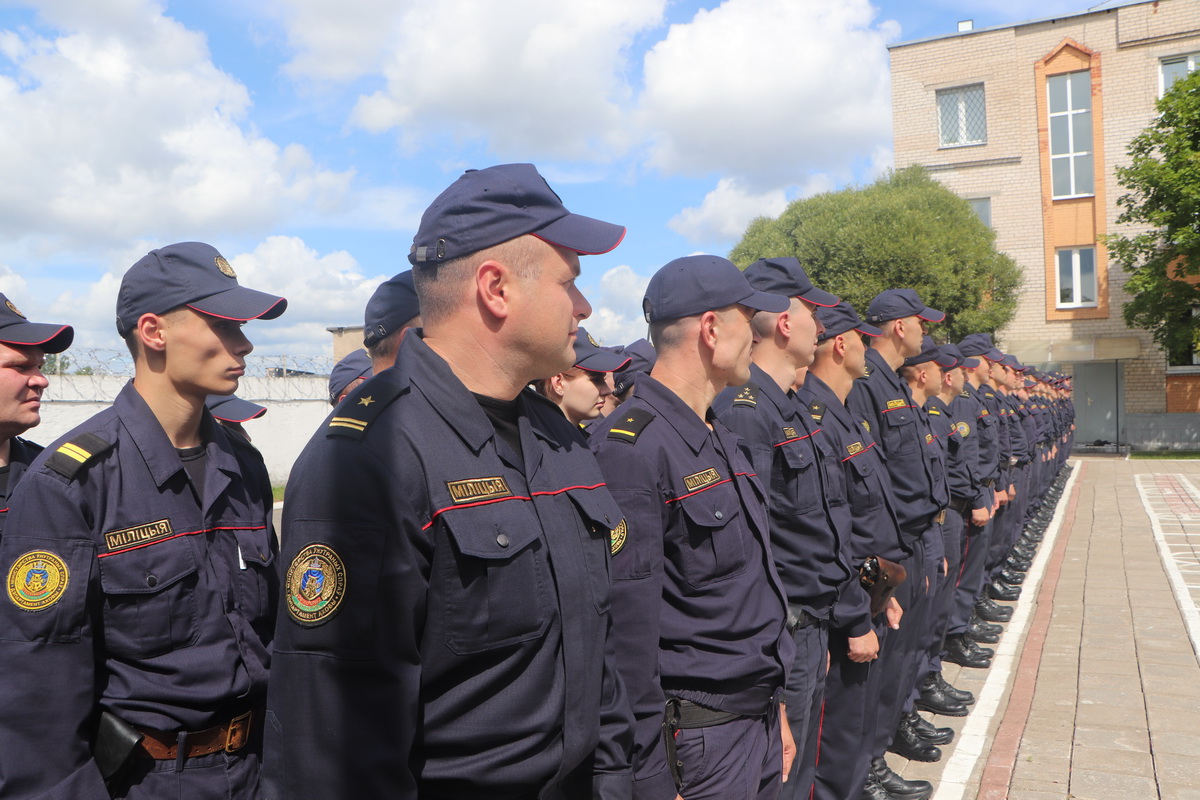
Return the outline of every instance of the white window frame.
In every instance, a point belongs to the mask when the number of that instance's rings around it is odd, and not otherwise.
[[[938,132],[939,148],[951,148],[983,145],[987,143],[987,117],[986,94],[984,84],[980,82],[935,91],[935,103]],[[982,98],[983,118],[983,125],[982,138],[977,140],[967,140],[966,99],[968,92],[978,89]],[[958,113],[958,132],[960,137],[958,141],[948,142],[943,140],[943,136],[941,112],[941,97],[955,95],[957,99]]]
[[[1087,74],[1090,92],[1091,78],[1090,69],[1048,76],[1046,83],[1048,122],[1050,127],[1048,131],[1050,158],[1052,199],[1056,200],[1076,198],[1093,197],[1095,184],[1095,135],[1093,129],[1092,150],[1076,150],[1073,121],[1069,118],[1085,113],[1092,120],[1092,103],[1085,109],[1070,109],[1071,92],[1069,81],[1067,94],[1068,100],[1068,110],[1057,112],[1050,111],[1050,84],[1053,79],[1079,74]],[[1077,157],[1086,155],[1092,156],[1092,191],[1082,192],[1075,191],[1078,184],[1076,173]],[[1072,193],[1060,195],[1054,193],[1054,163],[1066,159],[1070,170],[1070,180]],[[1053,153],[1053,119],[1067,117],[1068,151],[1063,153]]]
[[[966,198],[968,203],[978,218],[989,228],[995,230],[992,221],[992,196],[976,197]],[[982,204],[986,206],[986,220],[976,205],[977,204]]]
[[[1161,58],[1159,62],[1158,78],[1159,84],[1158,96],[1161,98],[1168,88],[1165,83],[1164,67],[1169,63],[1176,63],[1182,61],[1186,62],[1187,70],[1189,74],[1197,69],[1200,65],[1200,52],[1182,54]]]
[[[1055,300],[1057,309],[1095,308],[1099,306],[1100,293],[1099,278],[1100,267],[1096,257],[1096,249],[1093,245],[1085,247],[1061,248],[1055,252],[1054,270],[1055,274]],[[1090,250],[1092,254],[1092,261],[1094,285],[1093,295],[1095,299],[1089,302],[1084,302],[1079,299],[1082,295],[1081,284],[1080,251]],[[1073,300],[1069,302],[1062,302],[1061,265],[1060,257],[1064,253],[1070,253],[1072,266],[1072,290]]]

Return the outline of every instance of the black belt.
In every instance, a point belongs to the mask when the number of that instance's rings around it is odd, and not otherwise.
[[[994,488],[995,484],[995,479],[986,479],[982,481],[982,485],[988,488]]]
[[[971,501],[965,498],[958,498],[951,496],[949,504],[949,507],[953,510],[960,513],[966,513],[972,509],[972,505]]]
[[[804,629],[817,624],[822,621],[810,613],[796,606],[789,605],[788,609],[787,628],[788,632],[793,634],[798,630]]]
[[[682,786],[682,763],[678,759],[675,737],[679,730],[705,728],[724,724],[744,717],[745,715],[706,708],[684,699],[668,696],[663,724],[663,735],[668,769],[678,791]]]

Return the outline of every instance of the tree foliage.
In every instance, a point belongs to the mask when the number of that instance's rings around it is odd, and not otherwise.
[[[1172,354],[1190,354],[1200,341],[1200,318],[1193,317],[1192,309],[1200,304],[1200,289],[1187,279],[1200,273],[1200,72],[1195,72],[1174,84],[1156,104],[1160,116],[1129,143],[1130,165],[1115,168],[1119,184],[1128,191],[1117,200],[1123,210],[1116,223],[1149,226],[1149,230],[1133,235],[1114,234],[1105,238],[1110,257],[1131,274],[1124,288],[1134,298],[1124,305],[1123,316],[1129,326],[1149,330],[1158,344]]]
[[[914,288],[926,304],[947,313],[947,320],[933,331],[939,340],[956,340],[972,332],[994,332],[1012,318],[1022,273],[1012,259],[994,248],[994,232],[979,219],[967,202],[930,177],[922,167],[910,167],[885,176],[870,186],[823,194],[793,202],[777,219],[759,218],[752,222],[729,258],[743,268],[759,258],[793,256],[799,259],[816,285],[840,296],[863,315],[874,296],[888,288]]]

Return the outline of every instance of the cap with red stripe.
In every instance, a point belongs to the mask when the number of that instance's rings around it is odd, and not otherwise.
[[[32,346],[40,348],[44,353],[58,353],[67,349],[73,341],[73,328],[68,325],[30,322],[20,310],[4,294],[0,294],[0,343],[19,346]]]

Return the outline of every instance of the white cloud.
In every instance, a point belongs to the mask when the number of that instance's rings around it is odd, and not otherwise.
[[[661,23],[665,0],[509,0],[503,3],[481,3],[476,0],[409,0],[396,12],[363,23],[394,32],[382,70],[387,86],[358,100],[353,123],[375,134],[395,129],[409,148],[437,137],[451,137],[457,141],[482,140],[501,157],[528,158],[530,153],[563,158],[601,159],[628,148],[631,138],[623,110],[633,95],[626,79],[628,51],[636,34]],[[309,60],[320,61],[311,43],[303,61],[293,61],[293,72],[302,72]],[[321,25],[321,14],[306,15],[307,25]],[[329,78],[329,72],[308,67],[308,74]],[[329,15],[341,13],[338,5],[326,4]]]
[[[748,192],[735,178],[721,178],[715,189],[708,193],[699,207],[686,208],[668,222],[668,227],[694,243],[734,240],[740,237],[751,220],[759,216],[777,217],[787,206],[787,198],[784,189],[777,189],[759,193]]]
[[[842,0],[838,2],[797,2],[793,0],[728,0],[715,9],[699,11],[690,23],[671,26],[669,34],[645,55],[645,90],[640,99],[642,119],[652,133],[651,164],[669,173],[722,174],[740,177],[751,191],[797,183],[813,170],[839,172],[849,168],[857,153],[868,151],[890,138],[890,103],[886,44],[900,32],[895,22],[874,23],[875,11],[867,0]]]
[[[296,208],[337,208],[353,173],[335,173],[315,165],[306,149],[298,145],[278,146],[245,122],[251,103],[245,86],[213,65],[204,36],[163,15],[161,4],[143,0],[48,0],[37,6],[40,16],[56,33],[39,35],[25,29],[0,32],[0,53],[12,63],[6,75],[0,75],[0,105],[6,112],[0,134],[0,240],[45,235],[65,246],[101,247],[148,236],[167,240],[263,230]]]
[[[585,294],[593,307],[592,315],[582,324],[591,335],[603,344],[609,346],[628,343],[646,336],[646,325],[641,308],[642,299],[649,281],[649,277],[638,274],[628,265],[620,265],[605,272],[594,291]]]
[[[277,0],[277,5],[283,17],[288,42],[296,54],[283,70],[292,76],[325,81],[349,81],[377,70],[384,57],[387,46],[397,35],[395,27],[399,17],[396,0],[339,0],[336,4],[325,0]]]

